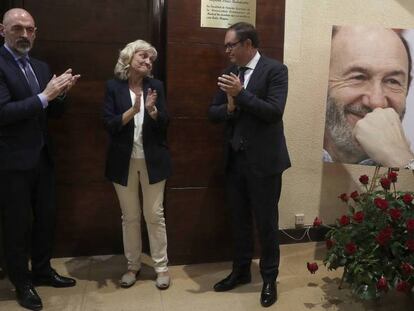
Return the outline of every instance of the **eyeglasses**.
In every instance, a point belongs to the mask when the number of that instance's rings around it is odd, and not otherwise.
[[[224,49],[227,50],[231,50],[239,43],[243,41],[241,40],[238,41],[233,43],[228,43],[224,45]]]

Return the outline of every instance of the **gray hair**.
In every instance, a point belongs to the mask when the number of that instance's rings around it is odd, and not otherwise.
[[[124,48],[120,51],[118,59],[114,69],[114,73],[116,77],[122,80],[128,80],[129,76],[129,72],[130,64],[134,55],[138,51],[144,51],[153,54],[155,60],[157,56],[157,51],[152,45],[147,42],[143,40],[137,40],[127,44]]]

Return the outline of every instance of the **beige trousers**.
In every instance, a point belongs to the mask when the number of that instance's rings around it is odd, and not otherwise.
[[[114,186],[119,200],[122,213],[122,222],[124,251],[128,264],[128,270],[139,270],[141,266],[142,243],[141,232],[141,211],[139,195],[139,186],[141,183],[143,202],[143,212],[148,232],[151,255],[156,273],[164,272],[168,270],[167,265],[168,261],[167,254],[167,244],[166,229],[163,206],[165,180],[154,184],[149,184],[147,169],[144,159],[137,159],[131,158],[129,172],[127,187],[114,183]]]

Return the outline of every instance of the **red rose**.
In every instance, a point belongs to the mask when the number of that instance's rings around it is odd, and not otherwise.
[[[308,271],[312,274],[316,274],[314,273],[318,270],[318,266],[316,262],[312,263],[307,262],[309,263],[307,263],[307,267]]]
[[[392,171],[388,173],[388,179],[392,182],[394,183],[398,181],[397,180],[398,174],[396,172]]]
[[[408,240],[406,243],[406,247],[407,247],[409,251],[414,252],[414,240]]]
[[[412,219],[408,219],[406,222],[406,224],[407,230],[411,232],[414,231],[414,219],[410,218]]]
[[[376,238],[377,243],[382,246],[384,246],[390,241],[393,232],[391,227],[386,227],[386,228],[380,231]]]
[[[364,219],[364,213],[361,211],[356,212],[353,216],[353,220],[358,223],[362,223],[362,222]]]
[[[410,290],[410,286],[408,282],[402,280],[398,282],[396,286],[397,291],[402,292],[408,292]]]
[[[344,202],[348,202],[349,198],[347,194],[346,193],[343,193],[337,197],[339,198]]]
[[[353,255],[357,250],[357,245],[356,247],[355,243],[351,242],[345,245],[345,252],[349,255]]]
[[[353,200],[357,202],[358,200],[359,202],[359,193],[356,191],[355,191],[351,193],[350,196]]]
[[[389,206],[388,201],[382,198],[377,197],[377,198],[374,199],[374,203],[377,207],[383,211],[385,211],[388,207]]]
[[[339,219],[339,223],[343,226],[345,226],[350,224],[350,218],[348,216],[344,215]]]
[[[401,268],[402,272],[407,275],[411,275],[412,274],[414,270],[413,266],[408,263],[402,263]]]
[[[326,242],[326,247],[328,250],[332,248],[334,244],[334,241],[330,239],[327,239]]]
[[[389,214],[394,221],[398,220],[401,216],[401,212],[398,208],[394,208],[389,210]]]
[[[390,190],[391,180],[385,177],[384,177],[380,179],[381,186],[382,186],[384,190],[389,190],[389,188]]]
[[[320,218],[316,217],[314,220],[313,225],[313,227],[318,227],[322,224],[322,220]]]
[[[380,291],[384,291],[388,290],[388,283],[385,277],[383,275],[378,281],[376,285],[377,289]]]
[[[362,184],[367,185],[369,182],[369,177],[366,175],[361,175],[359,179],[359,180]]]
[[[409,204],[412,202],[413,198],[413,196],[411,194],[407,193],[403,195],[402,199],[404,203],[408,205]]]

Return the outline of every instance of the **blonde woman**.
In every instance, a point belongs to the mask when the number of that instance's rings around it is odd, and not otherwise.
[[[171,175],[171,162],[166,140],[166,133],[168,122],[163,86],[162,82],[150,77],[153,64],[157,56],[157,50],[148,43],[142,40],[137,40],[126,45],[120,53],[114,72],[116,77],[107,82],[103,111],[104,123],[110,137],[110,143],[108,148],[105,175],[114,185],[119,201],[122,213],[122,222],[124,251],[128,264],[127,270],[120,280],[120,285],[126,288],[134,285],[141,267],[141,254],[142,250],[141,231],[141,214],[143,213],[147,228],[149,238],[151,255],[157,275],[156,286],[160,289],[167,289],[170,284],[170,277],[168,273],[167,243],[166,230],[163,207],[164,190],[166,179]],[[141,212],[139,195],[141,185],[143,201]]]

